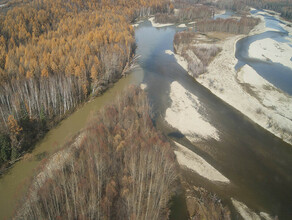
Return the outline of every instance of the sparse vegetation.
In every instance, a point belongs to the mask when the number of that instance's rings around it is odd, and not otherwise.
[[[180,55],[186,59],[188,63],[188,69],[189,73],[191,73],[193,77],[196,77],[206,72],[208,64],[212,61],[212,60],[221,50],[219,47],[213,44],[203,44],[197,43],[197,44],[193,42],[195,37],[199,34],[189,31],[185,31],[177,33],[176,32],[174,39],[174,45],[175,53],[176,53]]]
[[[205,189],[201,187],[192,186],[187,183],[183,180],[183,185],[186,190],[186,202],[189,214],[191,219],[197,220],[202,219],[207,219],[226,220],[230,220],[231,218],[231,213],[227,206],[223,206],[221,199],[220,199],[214,194],[209,192]]]

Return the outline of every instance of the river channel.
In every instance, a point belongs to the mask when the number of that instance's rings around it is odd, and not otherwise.
[[[204,158],[213,166],[226,176],[232,182],[229,184],[223,184],[213,183],[191,172],[184,172],[188,180],[196,185],[202,186],[220,195],[226,203],[230,204],[230,197],[242,202],[257,212],[267,212],[273,216],[278,215],[280,219],[288,219],[292,214],[292,147],[270,133],[263,129],[236,110],[215,96],[208,90],[195,81],[182,67],[177,64],[174,57],[165,53],[165,50],[173,50],[173,39],[175,32],[182,30],[174,26],[166,27],[157,29],[152,27],[149,21],[144,21],[136,30],[136,37],[138,45],[138,52],[141,56],[139,63],[144,72],[144,82],[147,86],[150,101],[152,105],[157,125],[169,138],[177,141],[186,146]],[[210,123],[220,131],[220,141],[213,140],[194,144],[190,143],[186,138],[175,129],[169,127],[164,119],[166,110],[171,104],[171,100],[169,96],[170,88],[170,84],[175,81],[179,82],[188,91],[198,97],[201,104],[205,110],[202,114],[208,118]]]
[[[269,38],[281,43],[286,43],[292,47],[291,42],[291,37],[287,31],[280,25],[285,24],[280,20],[273,16],[265,14],[261,14],[265,22],[265,26],[271,30],[269,30],[262,33],[247,37],[239,40],[236,46],[236,53],[235,55],[238,60],[238,63],[235,68],[237,69],[241,67],[246,64],[252,67],[256,72],[267,80],[272,84],[288,94],[292,95],[292,69],[281,64],[269,61],[264,61],[257,59],[249,57],[248,48],[249,50],[250,45],[256,41],[265,39]],[[257,10],[253,10],[250,12],[254,15],[258,15],[264,11]]]
[[[84,126],[89,117],[91,112],[100,108],[111,101],[129,85],[143,83],[147,85],[148,96],[152,106],[156,124],[159,129],[171,139],[179,142],[198,154],[230,180],[230,184],[222,184],[211,182],[193,172],[183,171],[189,182],[197,186],[202,186],[208,190],[217,193],[226,204],[230,204],[230,198],[234,198],[243,203],[257,212],[267,212],[273,216],[278,215],[280,219],[287,219],[292,216],[292,146],[284,142],[254,123],[235,109],[218,98],[188,75],[186,71],[176,63],[174,56],[165,53],[165,50],[173,50],[173,40],[174,34],[182,29],[175,26],[160,28],[154,28],[149,21],[143,21],[136,29],[137,54],[141,56],[138,62],[139,66],[126,77],[120,80],[103,95],[85,104],[74,113],[49,132],[36,146],[30,159],[20,161],[0,179],[0,219],[10,218],[20,197],[24,194],[27,187],[27,180],[33,175],[35,168],[39,165],[42,158],[50,155],[70,137]],[[203,115],[207,117],[209,122],[220,132],[220,141],[213,139],[196,143],[191,143],[175,129],[170,127],[164,120],[166,109],[172,104],[169,96],[170,84],[176,80],[191,93],[197,96],[204,109]]]

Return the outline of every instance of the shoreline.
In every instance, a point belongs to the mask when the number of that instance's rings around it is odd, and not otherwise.
[[[173,23],[167,23],[163,24],[161,23],[157,23],[154,21],[155,17],[153,16],[148,19],[151,23],[153,27],[158,28],[171,26],[176,24]]]
[[[200,156],[184,146],[175,141],[174,142],[177,148],[174,152],[178,161],[179,165],[183,168],[184,168],[188,169],[209,180],[209,181],[227,184],[231,183],[230,182],[230,180],[221,173],[210,164],[204,159]]]
[[[31,153],[16,163],[5,173],[1,176],[0,183],[0,191],[5,198],[5,204],[1,203],[1,208],[0,218],[10,218],[16,208],[18,199],[22,197],[26,192],[28,182],[27,179],[33,177],[35,173],[35,168],[39,167],[43,158],[39,159],[36,157],[39,155],[43,155],[47,158],[53,156],[68,139],[78,133],[79,130],[84,128],[84,125],[87,121],[94,105],[94,110],[97,110],[111,101],[119,93],[123,91],[126,85],[130,85],[131,79],[130,74],[127,74],[127,77],[120,77],[115,83],[109,84],[109,88],[105,92],[94,98],[88,100],[81,105],[73,112],[56,125],[54,128],[50,129],[42,139],[38,141],[36,145],[31,152]],[[19,189],[16,193],[13,189],[17,188]],[[65,130],[66,134],[67,135],[63,135]],[[70,130],[70,132],[66,132]]]
[[[222,50],[207,67],[207,72],[195,78],[199,83],[211,91],[215,95],[242,113],[254,122],[286,142],[292,145],[292,97],[277,88],[260,76],[257,72],[247,65],[245,65],[237,72],[234,67],[238,61],[235,56],[236,46],[237,42],[242,38],[262,33],[270,29],[265,26],[265,22],[263,17],[255,14],[255,17],[261,17],[261,22],[247,35],[238,35],[229,37],[216,44],[218,46],[222,48]],[[180,55],[174,54],[175,57],[178,63],[188,72],[187,63]]]
[[[231,198],[232,205],[233,205],[236,210],[241,216],[244,220],[250,220],[248,219],[259,220],[263,219],[266,220],[270,220],[274,219],[267,213],[263,212],[261,212],[258,214],[254,211],[252,210],[243,203],[233,198]]]
[[[177,129],[185,135],[187,139],[194,143],[206,140],[212,139],[216,140],[220,140],[220,136],[219,132],[213,125],[209,123],[207,118],[200,113],[204,108],[201,104],[197,96],[194,95],[189,92],[178,82],[174,81],[170,86],[170,96],[172,103],[170,107],[166,109],[165,117],[165,121],[171,126]],[[200,124],[200,126],[193,126],[196,124]]]
[[[84,138],[84,131],[82,130],[72,138],[72,140],[70,143],[73,145],[64,146],[48,157],[48,160],[45,167],[40,167],[42,166],[37,167],[37,171],[38,171],[37,175],[31,177],[32,181],[32,185],[28,187],[27,194],[27,195],[31,195],[31,199],[29,200],[25,200],[23,206],[18,210],[16,210],[15,218],[21,218],[20,213],[25,213],[29,203],[36,200],[37,198],[37,190],[41,188],[44,184],[46,180],[52,177],[54,171],[59,170],[70,156],[74,153],[74,149],[76,149],[80,148],[81,143]]]
[[[79,111],[82,107],[96,98],[100,97],[101,96],[110,89],[121,79],[128,76],[127,75],[127,74],[122,75],[122,73],[120,76],[113,79],[113,81],[108,83],[108,84],[98,87],[96,93],[92,94],[89,95],[83,102],[79,103],[73,108],[69,110],[63,115],[54,118],[48,126],[48,129],[40,136],[34,140],[32,141],[31,146],[28,150],[21,152],[19,156],[15,160],[7,162],[8,163],[4,164],[2,168],[0,168],[0,178],[4,176],[11,169],[12,169],[15,164],[20,161],[31,155],[31,152],[34,151],[39,142],[41,142],[49,132],[53,129],[54,129],[60,125],[60,123],[69,117],[75,112]]]

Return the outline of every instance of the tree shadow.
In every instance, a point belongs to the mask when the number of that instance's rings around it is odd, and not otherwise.
[[[176,138],[180,139],[185,137],[185,135],[184,135],[180,132],[171,132],[167,134],[169,135],[167,136]]]

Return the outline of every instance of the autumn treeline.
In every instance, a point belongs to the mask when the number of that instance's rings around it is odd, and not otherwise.
[[[112,82],[119,78],[131,60],[135,47],[134,31],[130,23],[140,16],[146,16],[155,12],[164,12],[170,7],[167,0],[114,0],[110,1],[102,0],[71,0],[67,1],[55,0],[34,0],[26,3],[19,3],[7,12],[0,15],[0,165],[7,161],[17,158],[20,153],[30,147],[31,143],[35,140],[56,121],[60,120],[64,114],[73,109],[90,95],[99,94]]]
[[[135,219],[144,220],[167,219],[169,214],[168,206],[177,183],[177,163],[170,145],[155,129],[150,118],[150,108],[145,93],[132,86],[123,96],[118,98],[114,104],[108,106],[93,116],[87,126],[78,136],[67,143],[64,149],[58,152],[41,167],[43,167],[32,181],[32,186],[17,214],[15,219]]]
[[[202,20],[198,22],[197,22],[195,26],[197,31],[204,32],[225,32],[233,34],[247,34],[259,23],[260,19],[256,18],[243,16],[238,20],[239,19],[230,18],[226,19],[206,20]]]
[[[170,13],[157,13],[155,16],[155,22],[160,23],[170,23],[168,22],[174,23],[187,22],[192,21],[196,19],[205,19],[212,18],[213,14],[212,10],[210,7],[202,5],[188,4],[184,4],[180,6],[182,7],[178,9],[177,13],[174,13],[174,10],[171,10]],[[175,7],[171,5],[170,4],[170,8],[172,9]]]

